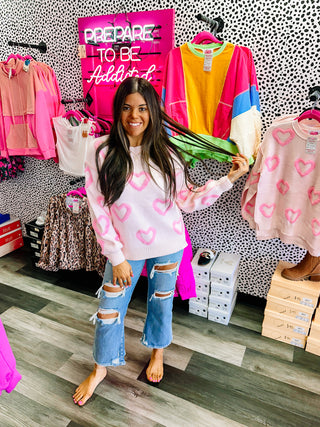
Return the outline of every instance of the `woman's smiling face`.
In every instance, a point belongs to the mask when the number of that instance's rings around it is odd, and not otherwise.
[[[121,115],[121,122],[124,129],[129,140],[131,146],[137,146],[141,145],[144,133],[148,126],[150,119],[150,115],[148,107],[146,101],[140,93],[136,92],[131,94],[126,97],[122,110]]]

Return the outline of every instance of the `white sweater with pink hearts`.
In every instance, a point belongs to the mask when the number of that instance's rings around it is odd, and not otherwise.
[[[308,250],[312,256],[320,255],[320,127],[319,122],[306,120],[298,122],[293,115],[281,117],[275,120],[267,131],[259,150],[255,164],[246,182],[241,199],[242,215],[249,223],[250,227],[256,230],[256,236],[258,240],[265,240],[279,237],[283,243],[296,245]]]
[[[232,184],[226,175],[217,181],[211,179],[202,187],[197,188],[196,192],[192,191],[185,186],[183,170],[180,164],[176,161],[177,198],[172,202],[166,200],[165,195],[163,177],[155,168],[152,173],[154,181],[144,169],[141,160],[141,147],[130,147],[131,156],[134,168],[133,175],[126,184],[123,192],[118,200],[109,208],[104,205],[104,198],[99,189],[98,176],[95,161],[95,154],[97,147],[108,138],[104,136],[95,140],[88,147],[85,165],[86,189],[93,226],[103,254],[107,257],[114,266],[119,264],[125,260],[138,260],[167,255],[183,249],[187,246],[184,225],[181,210],[188,212],[203,209],[213,204],[221,194],[231,188]],[[103,162],[107,148],[100,151],[100,158]]]

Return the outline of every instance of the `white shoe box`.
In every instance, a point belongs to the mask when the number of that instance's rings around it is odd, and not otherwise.
[[[237,294],[235,294],[231,305],[229,311],[218,310],[214,308],[210,307],[208,307],[208,319],[212,321],[226,325],[228,325],[230,319],[235,305],[236,299]]]
[[[207,305],[204,305],[196,302],[191,299],[189,301],[189,313],[197,315],[203,317],[207,318],[208,314],[208,309]]]
[[[215,297],[211,295],[209,297],[209,303],[208,308],[212,308],[216,310],[220,310],[229,313],[232,307],[233,301],[236,297],[237,293],[235,293],[232,300],[219,297]]]
[[[225,253],[221,252],[218,256],[211,269],[210,274],[210,282],[221,283],[231,286],[233,285],[237,277],[240,261],[240,255],[236,254]]]
[[[191,297],[189,301],[191,301],[195,303],[205,305],[203,306],[208,306],[209,300],[209,296],[206,294],[202,294],[204,293],[197,292],[197,297],[192,298]]]
[[[197,295],[200,294],[202,294],[209,295],[210,291],[211,285],[209,281],[205,281],[199,280],[197,279],[195,283],[196,287],[196,291]]]
[[[238,284],[238,280],[235,280],[233,284],[232,283],[230,287],[230,284],[226,285],[222,283],[214,283],[216,282],[211,283],[210,288],[210,295],[209,300],[210,302],[210,297],[215,298],[221,298],[229,301],[230,303],[232,300],[235,292],[236,292]]]
[[[216,259],[217,255],[215,251],[210,249],[215,255],[211,261],[208,264],[204,265],[199,265],[198,262],[201,253],[209,250],[204,248],[199,248],[196,253],[191,263],[195,279],[195,281],[200,280],[210,281],[210,270]]]

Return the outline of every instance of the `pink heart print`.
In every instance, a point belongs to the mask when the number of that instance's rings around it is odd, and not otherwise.
[[[159,214],[164,216],[173,205],[173,203],[168,200],[155,199],[153,203],[153,207],[155,211]]]
[[[124,203],[120,205],[118,205],[115,203],[111,208],[116,217],[120,220],[118,221],[124,222],[127,220],[130,215],[131,211],[131,207],[128,205]]]
[[[182,220],[180,217],[180,219],[173,222],[173,228],[176,233],[180,235],[182,235],[184,231],[184,225]]]
[[[268,218],[272,217],[275,208],[275,204],[269,204],[271,205],[266,204],[262,204],[259,209],[262,215]]]
[[[201,199],[201,203],[204,205],[208,206],[212,205],[215,200],[220,196],[218,195],[212,195],[208,196],[205,196]]]
[[[320,191],[315,191],[315,189],[314,187],[310,187],[308,191],[308,196],[310,201],[312,205],[315,205],[319,203],[320,201]]]
[[[259,178],[260,174],[261,173],[257,172],[252,171],[251,176],[252,179],[251,180],[249,183],[249,185],[251,185],[255,184],[259,182]],[[254,178],[255,177],[257,178]]]
[[[93,182],[93,180],[91,172],[89,168],[87,166],[84,171],[85,173],[86,180],[85,181],[85,188],[91,187],[90,186]]]
[[[301,214],[301,210],[299,209],[296,210],[289,208],[285,210],[285,214],[286,218],[291,224],[295,223]]]
[[[132,187],[139,191],[141,191],[147,186],[149,181],[150,181],[150,175],[145,172],[141,172],[137,174],[135,173],[133,173],[129,183]]]
[[[178,198],[184,201],[186,200],[188,196],[189,190],[185,189],[183,190],[181,190],[178,194]]]
[[[101,234],[104,235],[108,233],[110,225],[110,221],[108,217],[103,215],[100,215],[97,221],[100,226],[102,231]]]
[[[320,222],[316,219],[314,218],[312,221],[312,231],[315,236],[316,236],[320,235]]]
[[[297,159],[295,162],[295,166],[297,171],[302,177],[306,176],[312,172],[315,167],[315,163],[311,160],[307,161],[305,161],[302,159]]]
[[[276,185],[277,187],[277,188],[282,195],[285,195],[289,189],[290,187],[288,183],[289,182],[287,182],[282,179],[278,181]]]
[[[137,238],[144,244],[148,245],[152,244],[156,236],[156,231],[153,227],[149,227],[148,230],[138,230],[138,232],[136,234]]]
[[[269,172],[271,172],[276,169],[280,162],[279,157],[275,155],[271,157],[267,157],[265,161],[265,164]]]
[[[245,206],[245,211],[252,217],[254,217],[254,205],[252,203],[248,202],[247,202]]]
[[[274,138],[277,142],[279,144],[282,146],[284,146],[290,143],[293,139],[295,135],[295,132],[291,129],[285,130],[279,129],[275,129],[272,133],[272,134]]]

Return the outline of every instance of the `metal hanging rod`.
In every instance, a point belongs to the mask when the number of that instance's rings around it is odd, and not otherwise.
[[[33,44],[18,42],[8,41],[8,45],[11,46],[25,47],[30,48],[37,49],[42,53],[46,53],[47,51],[47,47],[46,43],[42,42],[41,42],[37,45]]]

